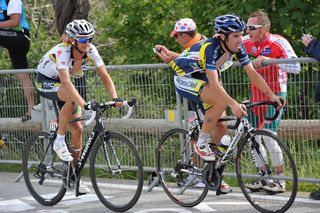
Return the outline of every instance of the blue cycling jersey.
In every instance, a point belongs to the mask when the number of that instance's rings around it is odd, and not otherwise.
[[[169,65],[177,76],[189,75],[193,73],[199,72],[203,72],[205,70],[209,71],[220,70],[224,69],[225,67],[229,67],[228,64],[232,63],[232,59],[234,55],[238,59],[242,66],[244,66],[250,63],[250,60],[242,43],[240,47],[235,54],[230,56],[230,59],[221,66],[217,67],[216,62],[222,57],[225,52],[221,46],[219,37],[214,37],[216,38],[211,38],[204,41],[201,41],[195,44],[191,47],[184,50],[179,57],[169,63]]]

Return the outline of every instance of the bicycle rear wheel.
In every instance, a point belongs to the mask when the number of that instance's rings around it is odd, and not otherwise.
[[[261,212],[284,212],[290,208],[294,201],[296,196],[298,183],[297,174],[295,163],[289,150],[285,143],[280,140],[274,133],[266,130],[256,130],[254,139],[244,140],[240,143],[235,164],[239,184],[243,193],[252,206]]]
[[[125,211],[133,207],[140,197],[143,185],[143,167],[137,150],[132,142],[125,136],[123,134],[106,132],[103,143],[99,136],[91,153],[90,168],[90,174],[93,187],[100,201],[108,208],[114,211]]]
[[[28,189],[31,195],[41,204],[46,206],[50,206],[54,205],[60,201],[64,196],[66,192],[62,179],[63,173],[66,167],[66,164],[58,158],[52,148],[52,145],[49,145],[49,140],[50,134],[46,132],[38,132],[33,135],[27,143],[23,151],[22,160],[23,173],[25,182]]]
[[[171,129],[162,138],[157,148],[157,159],[156,170],[161,184],[164,190],[171,200],[172,200],[179,205],[185,207],[192,207],[200,203],[204,199],[208,192],[208,187],[204,185],[202,174],[202,170],[201,170],[192,164],[198,164],[202,162],[199,158],[197,163],[193,162],[192,163],[190,151],[191,151],[191,142],[189,143],[190,138],[187,131],[183,129]],[[198,183],[202,184],[202,187],[196,187]],[[188,143],[190,146],[186,146]]]

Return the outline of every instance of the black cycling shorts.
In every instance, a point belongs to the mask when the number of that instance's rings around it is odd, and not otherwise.
[[[12,63],[12,67],[15,69],[23,69],[28,67],[27,53],[28,53],[30,46],[29,32],[25,30],[25,33],[21,32],[18,32],[10,30],[4,30],[0,29],[0,45],[8,50],[10,58]]]

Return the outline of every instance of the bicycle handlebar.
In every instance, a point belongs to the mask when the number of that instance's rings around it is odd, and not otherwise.
[[[133,107],[136,103],[136,99],[132,99],[131,101],[123,101],[123,105],[127,107],[128,107],[128,111],[126,115],[121,118],[123,119],[128,119],[131,115],[133,111]],[[115,101],[109,101],[111,102],[97,103],[98,109],[98,110],[106,108],[110,108],[115,107]],[[84,122],[85,127],[86,126],[90,124],[94,121],[96,117],[97,111],[92,111],[92,113],[90,117],[87,121]]]
[[[242,102],[246,107],[248,109],[258,106],[265,105],[269,105],[273,106],[276,110],[274,115],[271,117],[266,117],[265,119],[270,121],[275,120],[278,116],[280,112],[277,108],[279,106],[277,102],[276,102],[265,100],[266,101],[262,101],[250,103],[251,102],[247,101]],[[226,120],[237,120],[235,124],[233,125],[228,125],[227,128],[230,129],[234,129],[238,128],[239,125],[241,120],[240,118],[232,117],[228,116],[230,117]],[[284,104],[284,99],[280,98],[281,103]],[[222,118],[221,121],[223,120]]]

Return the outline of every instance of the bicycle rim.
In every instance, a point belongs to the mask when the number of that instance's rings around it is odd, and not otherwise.
[[[140,197],[143,185],[143,167],[138,153],[132,142],[125,136],[119,133],[105,133],[109,136],[109,140],[102,143],[101,138],[98,138],[91,154],[90,169],[90,173],[93,187],[100,201],[108,208],[114,211],[125,211],[133,207]],[[110,166],[112,171],[108,168],[108,164],[105,149],[107,150],[108,159],[110,160]],[[120,164],[120,170],[118,166],[117,159]],[[110,144],[111,144],[113,148],[112,150]],[[104,147],[103,144],[107,146]]]
[[[264,130],[257,130],[255,136],[255,141],[259,141],[259,149],[262,153],[266,153],[263,158],[267,162],[263,163],[257,163],[261,157],[257,157],[256,159],[252,158],[252,151],[249,147],[248,141],[241,142],[238,151],[236,161],[236,171],[239,184],[243,193],[252,206],[261,212],[284,212],[289,209],[292,205],[296,196],[298,184],[297,173],[295,163],[288,148],[274,133]],[[268,175],[261,175],[265,170],[262,165],[266,165],[270,168],[272,173]],[[251,184],[260,181],[262,188],[259,187],[255,184],[254,190]],[[276,190],[277,188],[283,190],[283,193]],[[278,186],[275,188],[269,186]],[[259,165],[260,169],[256,166]]]
[[[204,199],[208,192],[208,188],[204,184],[202,176],[202,170],[195,167],[190,164],[190,151],[186,153],[181,151],[182,150],[180,142],[183,142],[184,147],[189,137],[187,131],[183,129],[172,129],[165,134],[160,141],[157,150],[157,161],[156,170],[161,184],[164,190],[171,200],[183,207],[192,207],[200,203]],[[203,163],[201,159],[197,159],[198,166],[200,169]],[[188,174],[188,172],[193,173],[195,174]],[[186,150],[190,150],[190,148]],[[198,186],[202,185],[202,187]]]
[[[22,162],[24,179],[27,187],[29,191],[33,198],[43,205],[50,206],[54,205],[60,201],[66,193],[66,189],[64,188],[62,180],[62,176],[65,165],[56,155],[52,149],[51,145],[46,153],[46,150],[49,143],[49,138],[50,134],[45,132],[38,132],[32,136],[25,146],[23,153]]]

